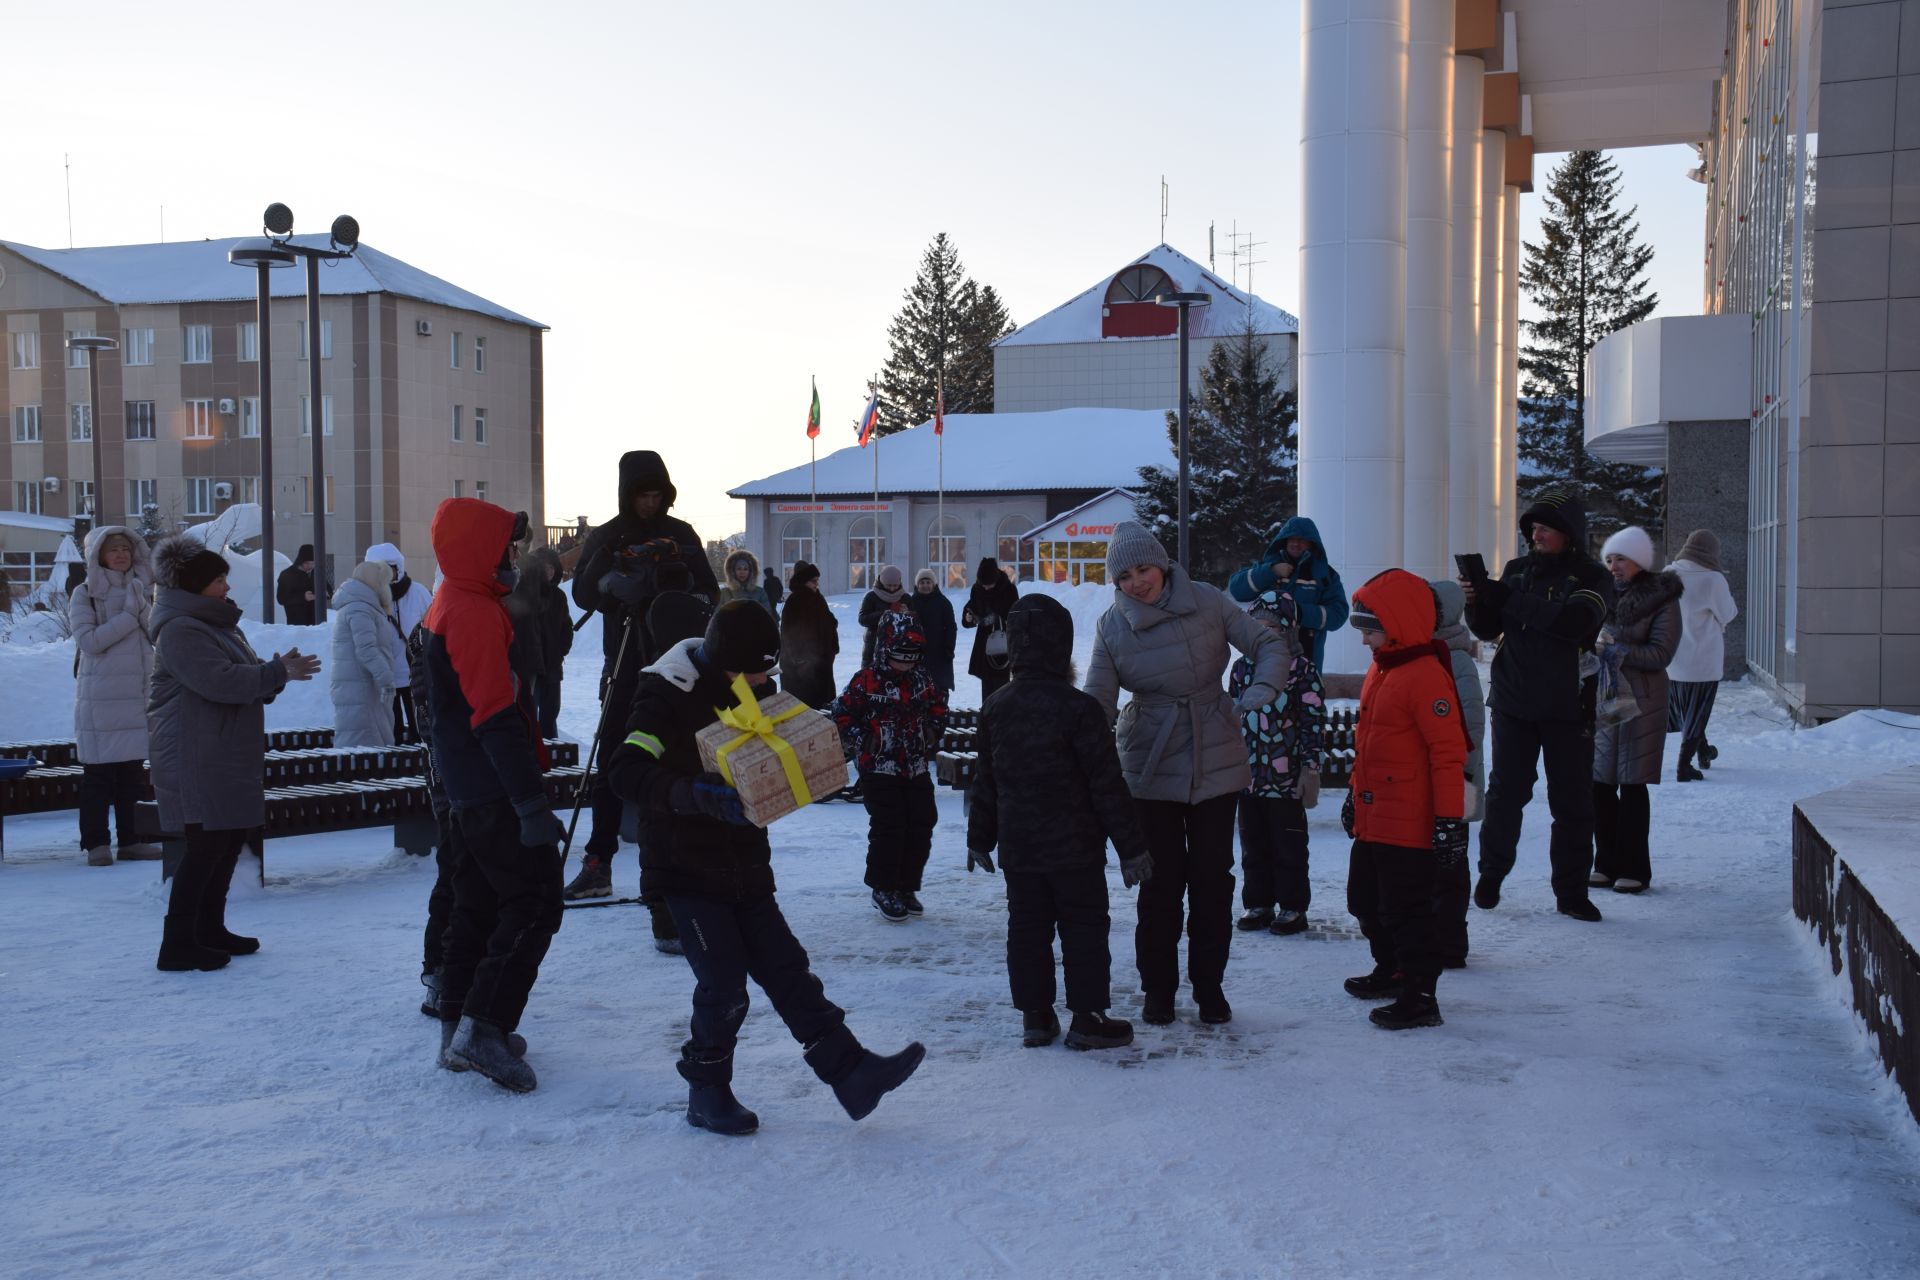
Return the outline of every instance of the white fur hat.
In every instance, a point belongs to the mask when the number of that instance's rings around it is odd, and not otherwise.
[[[1631,560],[1644,571],[1653,571],[1659,568],[1658,557],[1651,538],[1644,530],[1636,526],[1629,526],[1616,532],[1606,540],[1602,550],[1602,563],[1606,562],[1612,556],[1619,555]]]

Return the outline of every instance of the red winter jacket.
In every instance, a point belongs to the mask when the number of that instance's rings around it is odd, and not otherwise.
[[[1436,818],[1463,818],[1468,744],[1448,659],[1430,648],[1436,623],[1436,605],[1431,588],[1418,576],[1397,568],[1376,576],[1354,594],[1356,611],[1378,615],[1391,643],[1377,653],[1363,684],[1351,785],[1355,808],[1355,839],[1407,848],[1431,848]]]

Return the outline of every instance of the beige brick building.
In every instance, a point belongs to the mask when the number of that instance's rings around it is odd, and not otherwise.
[[[0,509],[49,517],[73,517],[89,511],[94,484],[87,368],[65,346],[68,335],[99,333],[122,344],[101,360],[102,521],[133,524],[147,501],[174,527],[211,519],[232,504],[259,500],[261,395],[254,273],[228,263],[232,240],[51,251],[0,240],[0,326],[4,326],[8,365],[0,385]],[[543,521],[542,325],[362,244],[354,259],[321,266],[322,429],[326,461],[327,537],[334,581],[341,581],[369,544],[392,540],[422,574],[431,575],[428,525],[437,502],[450,495],[478,496]],[[311,436],[303,269],[273,271],[272,384],[275,545],[285,555],[311,540]],[[59,537],[41,521],[0,521],[0,543],[18,584],[29,559],[51,552]]]

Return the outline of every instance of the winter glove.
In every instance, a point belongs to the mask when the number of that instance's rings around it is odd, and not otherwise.
[[[1132,857],[1120,859],[1124,887],[1133,888],[1149,880],[1152,874],[1152,859],[1150,853],[1144,851]]]
[[[751,825],[745,814],[738,792],[717,772],[706,772],[697,777],[677,779],[672,789],[671,804],[675,812],[683,814],[701,814],[719,821],[735,825]]]
[[[1247,688],[1235,702],[1236,710],[1242,713],[1253,711],[1271,704],[1280,696],[1270,685],[1263,683],[1254,683]]]
[[[1464,865],[1467,857],[1468,839],[1468,826],[1464,819],[1454,818],[1437,818],[1434,823],[1433,848],[1437,856],[1440,867],[1444,870],[1450,870]]]
[[[1299,787],[1299,795],[1303,808],[1310,810],[1317,806],[1320,790],[1320,772],[1317,768],[1310,766],[1303,770]]]
[[[522,845],[529,848],[540,848],[559,844],[566,837],[565,827],[553,812],[544,798],[537,797],[514,805],[519,819],[519,838]]]
[[[1341,823],[1344,831],[1349,838],[1354,838],[1356,817],[1355,801],[1353,792],[1350,787],[1342,807],[1341,814]]]
[[[989,852],[968,848],[967,869],[970,874],[977,869],[983,870],[989,873],[994,873],[996,869]]]

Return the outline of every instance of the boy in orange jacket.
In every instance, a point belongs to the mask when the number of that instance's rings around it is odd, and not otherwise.
[[[1342,810],[1342,824],[1353,841],[1350,862],[1347,909],[1360,923],[1376,965],[1371,973],[1345,981],[1347,993],[1362,999],[1393,998],[1393,1003],[1371,1011],[1374,1024],[1394,1030],[1442,1024],[1435,991],[1441,967],[1433,899],[1445,868],[1466,863],[1467,827],[1464,817],[1465,768],[1470,746],[1445,644],[1433,639],[1439,612],[1435,595],[1423,578],[1395,568],[1379,574],[1355,592],[1351,622],[1375,656],[1363,685],[1349,795]]]

